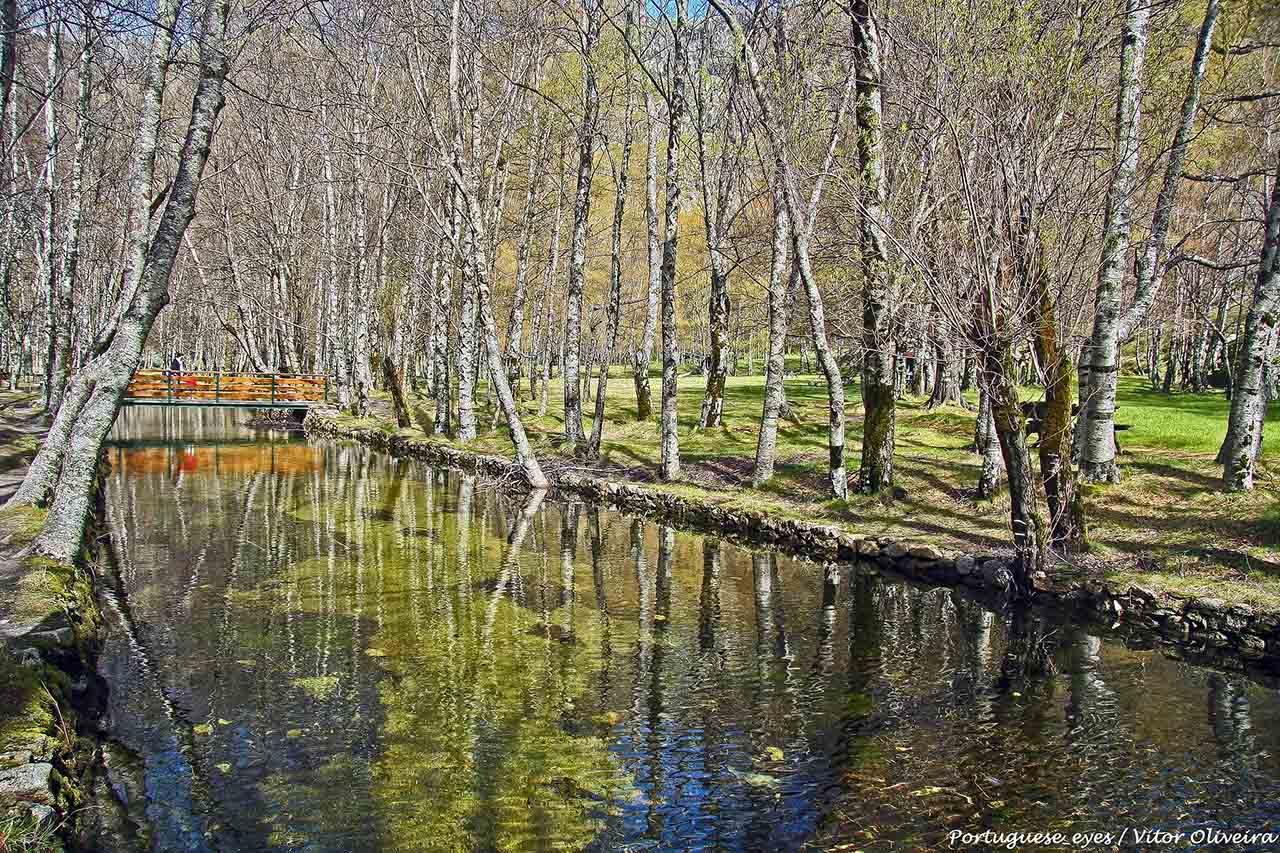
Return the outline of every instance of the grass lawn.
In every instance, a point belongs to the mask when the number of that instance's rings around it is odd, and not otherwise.
[[[855,496],[846,504],[827,499],[822,485],[827,458],[825,385],[817,375],[789,378],[786,389],[797,419],[779,429],[777,479],[759,491],[748,486],[764,386],[762,376],[729,378],[723,427],[703,432],[695,429],[704,384],[702,377],[685,377],[680,384],[680,445],[686,480],[677,484],[656,483],[659,442],[657,422],[638,423],[630,376],[616,375],[610,382],[602,460],[583,467],[618,478],[653,482],[656,488],[700,496],[724,504],[844,525],[855,532],[924,540],[969,552],[1007,547],[1010,540],[1007,498],[978,503],[970,497],[981,460],[969,451],[975,413],[954,406],[925,412],[922,399],[899,401],[895,479],[905,498]],[[1280,610],[1280,487],[1275,452],[1264,458],[1255,493],[1228,495],[1219,490],[1221,469],[1212,462],[1225,431],[1228,404],[1221,393],[1162,395],[1137,378],[1121,379],[1118,421],[1133,427],[1121,434],[1124,479],[1119,485],[1090,488],[1087,498],[1093,550],[1070,558],[1057,571],[1086,571],[1119,583],[1138,583],[1172,592],[1214,596]],[[564,463],[571,449],[561,442],[560,384],[552,383],[548,415],[538,418],[536,402],[521,401],[525,422],[540,458]],[[848,389],[848,459],[851,474],[857,475],[862,414],[857,388]],[[512,450],[505,430],[487,431],[492,415],[482,417],[482,435],[467,447],[508,456]],[[431,406],[419,403],[417,413],[423,419]],[[1026,388],[1026,399],[1034,399],[1040,391]],[[656,407],[659,382],[652,381]]]

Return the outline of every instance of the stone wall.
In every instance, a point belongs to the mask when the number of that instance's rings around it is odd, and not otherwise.
[[[75,836],[87,802],[84,786],[98,763],[99,747],[92,721],[102,695],[94,666],[100,620],[91,568],[92,540],[77,565],[65,565],[27,554],[25,548],[38,532],[44,512],[30,507],[0,511],[0,830],[18,835],[5,841],[9,849],[60,849],[64,840]],[[102,505],[99,491],[94,531],[101,529]]]
[[[567,471],[549,474],[554,490],[672,525],[710,532],[750,547],[765,546],[815,561],[866,562],[915,582],[973,589],[998,606],[1003,600],[1011,582],[1010,557],[1007,553],[955,553],[926,543],[855,534],[834,526],[772,516],[766,513],[720,507],[708,500],[677,495],[639,484],[615,482]],[[1052,578],[1042,573],[1033,578],[1032,604],[1055,610],[1142,647],[1159,644],[1171,656],[1234,671],[1245,671],[1271,683],[1280,678],[1280,614],[1259,612],[1245,605],[1231,605],[1212,598],[1172,598],[1135,585],[1122,590],[1091,579]],[[314,409],[304,424],[308,434],[354,440],[395,456],[418,458],[437,466],[449,467],[521,485],[517,467],[507,458],[465,451],[431,439],[368,427],[352,427],[331,413]]]

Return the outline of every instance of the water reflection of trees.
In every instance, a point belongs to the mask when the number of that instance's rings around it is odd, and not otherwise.
[[[1087,826],[1123,812],[1137,820],[1153,808],[1131,795],[1156,768],[1209,765],[1195,796],[1207,791],[1203,812],[1232,794],[1249,798],[1274,772],[1274,735],[1257,722],[1259,700],[1275,720],[1274,697],[1239,679],[1211,677],[1047,621],[1033,612],[994,613],[963,593],[888,581],[869,568],[801,563],[576,504],[504,495],[471,477],[388,461],[359,447],[324,447],[321,465],[305,472],[250,475],[224,470],[183,484],[164,471],[119,472],[112,485],[113,514],[129,598],[145,619],[165,687],[191,722],[210,723],[213,733],[196,741],[197,764],[243,836],[262,846],[411,849],[425,837],[444,847],[616,847],[646,839],[667,846],[925,845],[953,826],[1039,825],[1068,819]],[[1184,802],[1192,789],[1169,789],[1170,802]]]

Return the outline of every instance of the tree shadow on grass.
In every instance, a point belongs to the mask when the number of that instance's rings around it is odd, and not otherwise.
[[[1225,539],[1271,549],[1280,537],[1280,519],[1215,517],[1211,520],[1212,528],[1200,528],[1189,522],[1203,521],[1203,512],[1193,508],[1173,516],[1159,517],[1124,511],[1113,506],[1097,506],[1090,511],[1093,521],[1126,530],[1148,530],[1156,534],[1150,541],[1105,539],[1108,545],[1136,553],[1140,551],[1167,556],[1191,554],[1218,562],[1248,561],[1251,565],[1280,573],[1280,563],[1244,554],[1239,551],[1218,547],[1215,543]],[[1164,530],[1188,534],[1187,538],[1172,539],[1159,537],[1159,532]]]
[[[1193,494],[1205,491],[1221,491],[1222,484],[1221,480],[1184,468],[1177,467],[1164,463],[1134,460],[1129,463],[1130,467],[1156,477],[1183,482],[1195,488],[1181,491],[1186,494]]]

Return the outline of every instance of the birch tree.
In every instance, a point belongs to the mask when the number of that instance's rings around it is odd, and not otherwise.
[[[121,292],[129,300],[95,358],[73,375],[44,445],[8,506],[50,503],[46,519],[31,548],[37,554],[69,564],[79,553],[87,528],[99,455],[155,320],[169,298],[168,284],[182,237],[195,212],[195,203],[218,117],[224,103],[223,90],[227,72],[226,28],[230,3],[220,0],[208,3],[198,36],[198,80],[174,180],[152,237],[149,219],[150,175],[155,160],[156,130],[169,64],[169,45],[177,11],[176,0],[163,0],[152,37],[144,99],[135,144],[134,218],[130,221],[130,248],[143,250]]]

